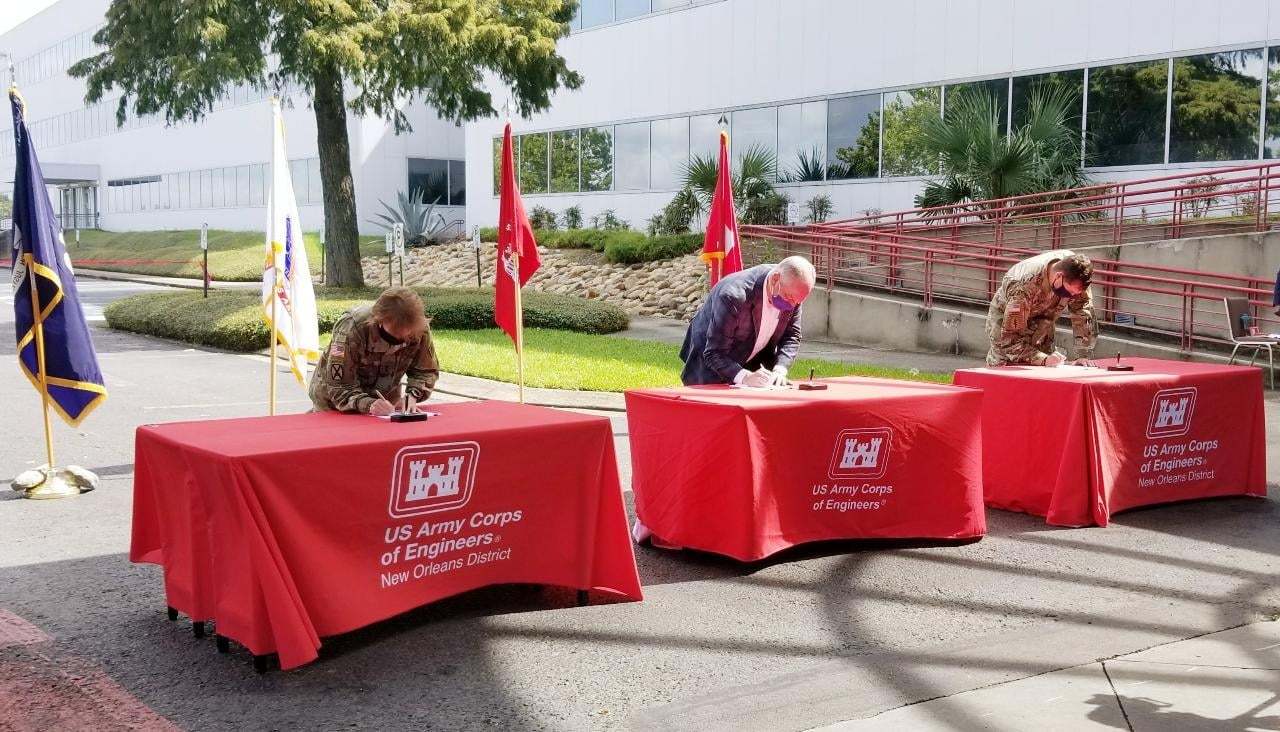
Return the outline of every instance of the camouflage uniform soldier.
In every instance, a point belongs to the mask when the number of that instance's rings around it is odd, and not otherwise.
[[[1004,277],[990,305],[985,331],[992,345],[986,358],[989,365],[1020,364],[1058,366],[1066,359],[1054,351],[1056,321],[1065,307],[1070,314],[1078,363],[1087,360],[1094,349],[1098,332],[1089,289],[1093,266],[1088,258],[1068,250],[1051,250],[1016,263]]]
[[[422,302],[416,293],[406,288],[396,287],[384,291],[372,306],[360,306],[345,314],[333,328],[332,339],[312,377],[309,392],[316,411],[330,410],[386,415],[398,408],[408,412],[416,409],[418,403],[428,399],[438,378],[438,363]],[[402,394],[401,382],[407,374],[407,384]]]

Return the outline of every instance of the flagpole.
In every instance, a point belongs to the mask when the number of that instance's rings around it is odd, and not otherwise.
[[[514,301],[516,313],[516,340],[518,387],[518,402],[524,404],[524,379],[523,356],[523,322],[521,285],[520,281],[519,268],[520,253],[513,251],[512,256],[514,275]]]
[[[277,332],[276,328],[277,314],[277,289],[279,282],[277,271],[273,260],[273,285],[270,295],[272,304],[271,308],[270,327],[271,346],[269,362],[270,366],[269,387],[269,416],[274,416],[276,408],[277,354]],[[274,261],[274,241],[273,243],[273,259]]]
[[[50,411],[43,330],[43,316],[38,294],[34,261],[30,255],[24,254],[27,264],[30,294],[32,305],[39,383],[41,395],[46,449],[50,478],[56,473],[54,457]]]

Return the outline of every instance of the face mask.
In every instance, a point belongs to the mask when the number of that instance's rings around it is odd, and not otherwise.
[[[775,294],[771,298],[771,303],[775,308],[781,312],[789,312],[794,309],[794,305],[780,295]]]
[[[1056,287],[1052,290],[1059,298],[1068,300],[1074,297],[1074,296],[1067,288],[1063,287]]]
[[[389,333],[379,324],[378,327],[378,331],[380,336],[384,341],[393,346],[403,345],[404,341],[395,337]]]

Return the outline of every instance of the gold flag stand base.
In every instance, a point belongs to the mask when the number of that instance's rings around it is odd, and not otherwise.
[[[94,490],[98,486],[99,478],[94,472],[78,466],[70,465],[60,469],[52,469],[47,464],[41,467],[23,472],[12,481],[12,488],[28,499],[54,499],[74,496]]]

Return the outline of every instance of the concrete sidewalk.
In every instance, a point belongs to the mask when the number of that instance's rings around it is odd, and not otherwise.
[[[172,287],[176,288],[201,290],[203,286],[202,280],[189,278],[159,276],[89,269],[77,268],[75,272],[76,276],[107,280]],[[209,285],[210,290],[258,290],[262,287],[260,282],[253,281],[245,282],[212,280]]]
[[[868,719],[849,721],[821,728],[828,732],[848,732],[868,730],[1000,730],[1023,729],[1052,730],[1108,729],[1137,730],[1280,730],[1280,621],[1256,623],[1154,647],[1147,650],[892,709]]]

